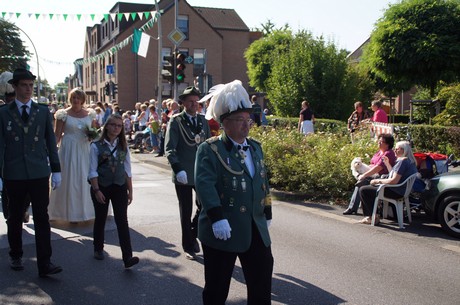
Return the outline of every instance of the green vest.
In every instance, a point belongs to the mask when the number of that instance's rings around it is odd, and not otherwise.
[[[118,144],[117,149],[115,157],[107,144],[102,140],[95,142],[98,149],[98,182],[100,186],[106,187],[113,184],[120,185],[124,185],[126,182],[126,175],[124,167],[124,163],[126,158],[127,152],[126,150],[122,150]]]

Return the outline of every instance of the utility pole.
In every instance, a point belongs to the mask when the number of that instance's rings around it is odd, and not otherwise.
[[[163,86],[162,81],[162,70],[163,66],[162,49],[163,44],[162,39],[163,39],[162,34],[161,17],[157,0],[155,0],[155,5],[156,13],[155,17],[157,18],[158,30],[158,38],[159,36],[158,45],[158,62],[157,89],[158,87],[157,94],[157,98],[158,104],[157,111],[160,115],[161,113],[162,97]]]
[[[177,101],[177,89],[176,76],[176,65],[174,65],[174,70],[173,76],[174,74],[173,84],[174,96],[174,100]],[[175,15],[174,28],[177,29],[178,11],[178,0],[175,0]],[[176,46],[175,44],[174,51],[174,56],[177,56],[178,52],[177,44]]]

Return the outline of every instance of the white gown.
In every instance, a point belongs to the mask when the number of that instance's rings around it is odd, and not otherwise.
[[[90,159],[90,143],[86,135],[86,129],[90,127],[95,115],[92,109],[89,115],[83,118],[77,118],[61,113],[56,115],[56,119],[60,116],[65,121],[64,128],[64,134],[61,140],[59,151],[59,155],[61,167],[61,173],[62,181],[60,187],[51,191],[50,198],[50,203],[48,209],[50,220],[62,220],[72,222],[77,222],[90,220],[95,218],[94,209],[90,193],[90,185],[87,181]]]

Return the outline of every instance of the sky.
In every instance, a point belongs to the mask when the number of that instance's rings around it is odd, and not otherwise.
[[[259,28],[269,20],[278,28],[288,24],[294,31],[303,30],[311,31],[315,37],[322,36],[335,43],[339,48],[353,51],[359,47],[370,35],[377,20],[382,17],[385,10],[391,4],[399,2],[399,0],[322,0],[285,0],[281,1],[269,0],[187,0],[190,5],[195,6],[234,9],[250,29]],[[74,73],[73,61],[83,57],[83,52],[86,27],[99,22],[86,18],[70,20],[43,18],[35,19],[34,14],[85,14],[99,14],[108,13],[117,1],[113,0],[0,0],[0,12],[15,13],[21,13],[20,18],[6,14],[5,19],[15,24],[22,30],[21,37],[28,49],[34,56],[29,63],[31,71],[42,79],[47,79],[51,86],[64,81],[65,77]],[[125,0],[121,2],[154,4],[154,0]],[[166,36],[171,29],[162,29]],[[37,71],[37,58],[34,54],[38,54],[38,61],[39,71]],[[27,14],[33,14],[31,18]],[[32,43],[35,47],[35,53]]]

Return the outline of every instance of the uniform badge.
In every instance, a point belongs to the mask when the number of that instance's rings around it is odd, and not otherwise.
[[[246,188],[247,186],[246,182],[244,178],[242,178],[241,183],[242,191],[245,192],[246,192]]]
[[[238,184],[237,179],[238,178],[234,177],[232,179],[232,187],[233,191],[236,191],[237,189],[237,182]]]

